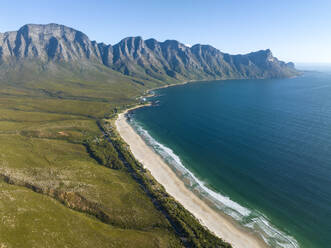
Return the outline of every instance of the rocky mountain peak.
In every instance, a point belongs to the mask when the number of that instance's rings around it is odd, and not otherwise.
[[[45,63],[52,62],[81,63],[98,63],[123,73],[137,77],[150,78],[161,80],[215,79],[236,78],[267,78],[292,76],[297,73],[293,65],[279,61],[272,54],[270,49],[262,50],[244,55],[235,55],[225,54],[210,45],[197,44],[189,47],[175,40],[167,40],[161,43],[154,39],[143,40],[141,36],[133,37],[128,37],[113,46],[92,41],[83,33],[67,26],[51,23],[46,25],[32,24],[25,25],[15,32],[8,32],[0,34],[0,63],[6,63],[10,61],[29,60],[34,59]]]

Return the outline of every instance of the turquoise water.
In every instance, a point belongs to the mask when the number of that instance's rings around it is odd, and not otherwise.
[[[189,187],[211,201],[215,207],[231,216],[241,224],[254,231],[274,247],[331,248],[331,73],[323,72],[306,72],[303,76],[291,79],[263,80],[233,80],[196,83],[156,90],[156,96],[151,98],[155,105],[135,110],[132,114],[131,123],[140,134],[172,167],[185,181]]]

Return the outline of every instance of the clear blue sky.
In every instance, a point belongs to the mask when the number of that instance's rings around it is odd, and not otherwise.
[[[15,30],[27,23],[58,23],[73,27],[84,32],[93,40],[113,44],[128,36],[141,36],[145,39],[153,37],[161,41],[168,39],[175,39],[187,44],[194,44],[199,43],[212,45],[222,51],[235,54],[270,48],[276,57],[287,61],[302,62],[331,62],[331,0],[207,0],[144,0],[120,0],[116,1],[108,0],[51,0],[1,0],[0,32]]]

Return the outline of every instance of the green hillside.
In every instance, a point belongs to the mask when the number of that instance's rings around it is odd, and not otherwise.
[[[136,99],[148,89],[162,85],[157,81],[138,80],[121,74],[101,65],[42,64],[33,60],[0,67],[1,80],[0,85],[0,176],[1,180],[0,205],[1,216],[0,229],[0,247],[12,248],[19,247],[181,247],[227,247],[227,245],[204,229],[186,210],[181,207],[158,186],[153,188],[148,184],[158,185],[147,174],[141,173],[137,181],[137,174],[132,174],[132,167],[138,174],[134,159],[117,153],[124,145],[117,142],[116,146],[104,138],[102,119],[114,118],[117,111],[137,103]],[[116,160],[120,166],[114,167],[100,158],[100,153],[110,161]]]

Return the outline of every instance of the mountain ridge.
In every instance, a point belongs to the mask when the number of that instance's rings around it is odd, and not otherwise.
[[[277,78],[294,76],[298,74],[293,63],[286,63],[275,58],[269,49],[243,54],[232,55],[221,51],[209,45],[196,44],[190,47],[183,44],[176,40],[167,40],[160,42],[152,38],[145,40],[140,36],[134,37],[126,37],[114,45],[96,42],[80,31],[63,25],[52,23],[50,24],[26,24],[17,31],[0,33],[0,64],[6,64],[26,60],[38,60],[45,64],[50,62],[61,63],[93,63],[100,64],[126,75],[146,79],[152,79],[161,81],[168,80],[182,81],[187,80],[220,79]]]

